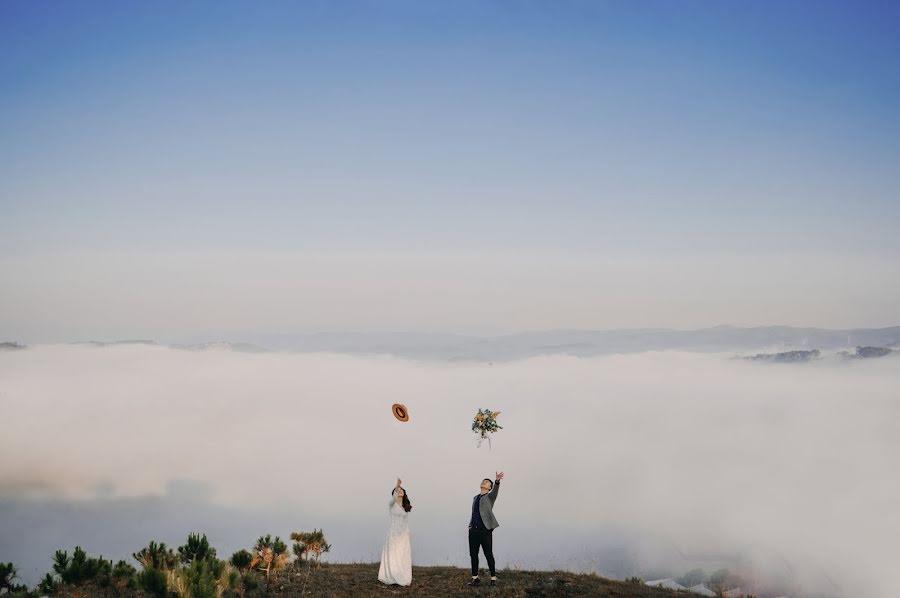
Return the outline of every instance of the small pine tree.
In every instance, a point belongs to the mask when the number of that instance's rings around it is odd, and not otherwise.
[[[254,552],[251,566],[265,573],[268,587],[271,587],[273,580],[288,562],[287,546],[281,540],[277,535],[273,540],[270,535],[259,537],[254,547]]]
[[[91,569],[92,577],[101,587],[108,587],[112,581],[112,571],[113,565],[111,560],[102,559],[102,556],[97,559],[90,559],[93,561]]]
[[[189,565],[196,560],[216,559],[216,550],[209,545],[207,538],[205,534],[202,537],[198,534],[189,534],[186,544],[177,548],[181,563]]]
[[[112,568],[112,562],[101,558],[89,557],[80,546],[76,546],[71,559],[66,551],[57,550],[54,555],[53,569],[63,583],[78,586],[90,582],[97,582],[101,587],[109,586]]]
[[[230,560],[231,565],[235,568],[240,577],[240,592],[242,596],[246,590],[245,583],[245,576],[252,567],[253,557],[247,550],[242,549],[233,554]]]
[[[239,585],[242,581],[240,576],[237,570],[232,567],[227,567],[227,587],[234,589],[237,589],[240,594],[243,595],[243,586]]]
[[[295,557],[292,567],[296,567],[302,564],[306,551],[306,547],[304,543],[298,542],[294,542],[292,546],[292,551]],[[292,534],[292,539],[295,534]]]
[[[321,554],[330,551],[331,545],[328,544],[321,529],[315,529],[311,532],[295,532],[291,534],[291,539],[295,541],[293,547],[293,551],[297,558],[296,563],[302,563],[305,558],[307,564],[305,577],[301,591],[301,595],[305,592],[306,586],[310,580],[311,570],[311,564],[314,558],[317,570],[319,566],[319,558]]]
[[[11,598],[30,598],[32,595],[27,586],[23,584],[12,584],[10,589],[7,593],[3,594],[4,597],[8,596]]]
[[[57,579],[49,573],[47,573],[44,578],[41,579],[38,585],[38,591],[42,594],[51,594],[55,593],[59,586],[59,583]]]
[[[137,575],[136,579],[138,587],[150,594],[159,598],[165,598],[168,594],[168,589],[167,576],[165,572],[154,568],[145,568]]]
[[[0,591],[5,590],[10,593],[13,591],[14,586],[13,581],[17,576],[17,570],[11,562],[9,563],[0,563]]]
[[[169,579],[174,576],[174,571],[178,560],[174,552],[164,544],[151,541],[148,546],[133,554],[133,558],[141,564],[142,570],[136,577],[137,586],[150,594],[161,598],[167,596]]]
[[[259,582],[255,572],[251,571],[244,579],[244,584],[247,590],[254,591],[259,588]]]
[[[68,559],[67,554],[63,552],[67,564],[66,568],[58,572],[64,583],[71,584],[76,584],[82,581],[88,575],[90,566],[87,562],[88,560],[86,552],[79,546],[75,547],[71,560]]]
[[[68,569],[70,561],[66,551],[58,550],[54,553],[53,561],[53,565],[52,567],[54,572],[61,577],[63,572]]]
[[[226,563],[215,559],[196,559],[189,565],[178,569],[175,576],[175,584],[180,596],[188,598],[219,598],[227,587],[228,577]]]
[[[326,540],[322,529],[315,529],[311,532],[295,532],[291,534],[291,539],[295,541],[293,547],[293,551],[299,561],[312,557],[318,567],[321,554],[329,552],[332,547]]]
[[[174,569],[177,562],[177,558],[172,550],[167,548],[166,543],[158,543],[151,541],[148,546],[133,554],[133,558],[141,564],[144,569],[154,569],[162,571],[170,571]]]
[[[136,568],[123,560],[119,560],[112,569],[111,574],[111,582],[117,593],[121,593],[126,589],[130,589],[135,587],[135,582]]]

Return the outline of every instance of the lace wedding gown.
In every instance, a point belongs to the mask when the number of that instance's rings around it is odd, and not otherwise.
[[[408,514],[392,497],[389,509],[391,520],[391,526],[386,540],[383,549],[379,571],[378,580],[386,584],[397,584],[403,586],[411,585],[412,578],[410,538],[408,524]]]

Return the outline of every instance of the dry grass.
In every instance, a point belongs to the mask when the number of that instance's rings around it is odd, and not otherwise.
[[[486,572],[482,572],[482,587],[470,588],[465,585],[469,579],[469,570],[452,567],[413,567],[413,581],[410,587],[386,586],[377,580],[378,564],[337,564],[323,563],[319,569],[312,569],[304,590],[305,572],[284,571],[279,574],[271,592],[267,592],[264,578],[258,577],[258,587],[246,592],[246,598],[277,597],[281,598],[396,597],[425,598],[513,598],[564,597],[575,596],[609,598],[667,598],[695,596],[687,593],[679,593],[638,584],[611,580],[595,575],[556,571],[502,570],[498,572],[498,585],[492,588],[488,584],[489,578]],[[89,585],[78,588],[64,587],[54,594],[54,598],[151,598],[149,593],[130,589],[118,592],[112,589]],[[224,598],[236,598],[240,595],[233,590],[225,591]]]
[[[355,596],[391,597],[398,596],[421,598],[486,597],[547,597],[586,596],[632,598],[673,597],[675,593],[638,584],[611,580],[594,575],[554,571],[502,570],[498,571],[498,585],[492,588],[487,585],[489,578],[485,571],[482,575],[483,586],[471,589],[465,585],[470,577],[467,570],[453,567],[413,567],[413,581],[410,587],[387,586],[377,581],[378,563],[372,564],[323,564],[319,570],[312,569],[305,593],[301,594],[305,574],[288,573],[281,576],[271,595],[289,597],[308,597],[315,598]],[[267,595],[264,587],[246,594],[253,598]]]

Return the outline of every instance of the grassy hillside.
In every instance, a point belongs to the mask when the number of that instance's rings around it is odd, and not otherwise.
[[[413,567],[413,584],[409,587],[386,586],[377,581],[378,564],[333,564],[323,563],[319,569],[312,569],[304,592],[305,573],[282,572],[271,592],[267,592],[264,584],[245,593],[249,597],[270,596],[328,598],[357,596],[388,597],[443,598],[483,596],[488,597],[553,597],[576,596],[635,598],[674,597],[675,593],[638,584],[610,580],[594,575],[542,571],[502,570],[498,573],[499,585],[493,588],[487,585],[488,577],[486,573],[482,574],[483,586],[475,589],[465,587],[470,575],[467,570],[451,567]],[[67,589],[57,592],[56,596],[72,597],[79,596],[117,596],[112,590],[82,588],[79,592]],[[142,592],[125,590],[120,596],[144,597],[149,595]],[[239,594],[228,590],[224,596],[235,597]]]

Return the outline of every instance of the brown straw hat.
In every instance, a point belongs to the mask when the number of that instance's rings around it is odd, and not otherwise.
[[[393,414],[396,419],[402,422],[407,422],[409,419],[409,415],[405,405],[397,403],[394,403],[392,407]]]

